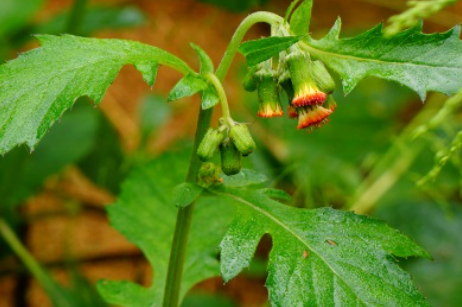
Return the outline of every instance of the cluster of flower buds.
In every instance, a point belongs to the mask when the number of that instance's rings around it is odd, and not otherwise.
[[[246,156],[253,152],[256,147],[256,145],[249,132],[247,125],[240,123],[232,122],[230,126],[224,125],[217,129],[213,128],[209,129],[203,139],[198,148],[197,153],[200,159],[205,162],[213,158],[216,152],[219,150],[221,154],[221,168],[224,174],[230,176],[239,173],[241,169],[241,157]]]
[[[288,97],[289,101],[287,110],[289,118],[298,118],[298,129],[306,129],[311,130],[319,127],[328,122],[328,117],[336,110],[336,103],[331,95],[336,87],[335,82],[329,72],[321,61],[312,61],[308,54],[298,49],[295,49],[289,53],[281,55],[279,64],[278,71],[273,70],[271,66],[271,60],[263,63],[256,67],[250,68],[244,82],[244,88],[249,91],[258,90],[260,105],[258,113],[258,117],[275,117],[283,115],[283,109],[281,104],[280,93],[283,89]]]

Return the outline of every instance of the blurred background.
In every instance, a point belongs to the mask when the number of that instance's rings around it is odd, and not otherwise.
[[[258,104],[256,94],[243,91],[240,81],[246,72],[245,60],[238,54],[224,85],[236,120],[252,123],[250,128],[258,143],[258,150],[245,161],[245,165],[269,176],[268,186],[285,189],[293,196],[293,206],[311,208],[327,206],[375,215],[413,238],[433,255],[434,260],[409,259],[400,263],[414,278],[417,285],[434,306],[462,306],[462,174],[461,151],[456,136],[462,129],[462,112],[450,110],[436,126],[415,138],[415,132],[438,114],[444,108],[447,96],[431,93],[424,105],[415,93],[400,85],[372,78],[362,81],[352,93],[345,98],[340,87],[335,94],[338,108],[328,125],[309,134],[296,129],[296,122],[285,118],[266,120],[255,117]],[[160,68],[155,86],[150,90],[134,67],[124,67],[97,109],[87,99],[81,99],[44,138],[34,152],[22,146],[0,158],[0,215],[10,224],[30,252],[66,290],[80,306],[106,306],[98,297],[93,285],[100,279],[127,279],[149,286],[152,270],[141,252],[110,226],[104,208],[116,199],[122,181],[134,166],[153,159],[167,151],[190,152],[198,112],[199,96],[167,104],[166,95],[180,78],[179,74],[167,68]],[[191,41],[206,50],[217,65],[237,25],[250,12],[262,9],[284,14],[290,0],[176,0],[164,1],[142,0],[90,0],[83,12],[83,25],[73,28],[68,12],[75,2],[64,0],[0,0],[0,60],[5,61],[15,58],[18,53],[37,47],[37,41],[30,35],[72,33],[84,36],[131,39],[161,47],[184,59],[194,68],[198,68],[198,60],[189,45]],[[235,306],[252,307],[269,306],[264,285],[266,258],[271,246],[270,239],[263,239],[250,269],[226,285],[218,278],[200,283],[187,297],[183,306]],[[343,18],[343,36],[355,35],[406,9],[406,2],[401,0],[316,0],[314,6],[311,32],[318,39],[327,32],[339,15]],[[51,307],[49,296],[54,293],[46,293],[0,237],[0,307]],[[445,31],[462,21],[462,3],[458,3],[431,17],[425,23],[424,32]],[[251,29],[247,39],[254,39],[269,33],[266,25]]]

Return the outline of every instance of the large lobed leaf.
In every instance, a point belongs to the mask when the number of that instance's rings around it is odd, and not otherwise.
[[[173,189],[186,177],[187,163],[187,157],[182,157],[178,155],[164,155],[153,162],[135,170],[123,184],[122,192],[117,202],[108,208],[111,224],[142,250],[154,269],[152,285],[148,288],[127,281],[103,281],[98,284],[98,290],[106,301],[119,306],[130,307],[161,307],[162,303],[172,239],[175,226],[177,208],[173,204]],[[233,215],[233,207],[226,201],[218,201],[216,197],[209,197],[200,199],[195,210],[188,247],[181,290],[182,298],[190,288],[198,282],[211,277],[220,275],[219,264],[217,257],[219,244]]]
[[[424,101],[427,91],[438,91],[449,95],[455,93],[462,85],[462,43],[460,39],[460,25],[444,33],[428,34],[422,34],[422,23],[392,37],[385,37],[382,31],[383,25],[381,24],[363,34],[350,38],[339,38],[341,29],[341,22],[339,18],[329,33],[323,38],[319,40],[307,39],[305,46],[312,56],[321,60],[340,75],[346,93],[350,93],[360,80],[368,76],[374,76],[398,82],[417,92]]]
[[[0,154],[4,154],[17,145],[26,143],[29,147],[33,148],[50,127],[62,114],[66,110],[71,107],[76,99],[82,96],[88,96],[96,102],[100,102],[107,88],[113,81],[123,65],[132,64],[142,73],[143,77],[150,85],[154,83],[158,64],[173,65],[186,73],[191,71],[185,62],[161,49],[135,42],[113,39],[102,39],[84,38],[67,35],[63,36],[54,36],[44,35],[38,37],[42,47],[26,53],[14,60],[0,66]]]
[[[428,306],[424,298],[413,285],[410,276],[398,266],[393,256],[401,257],[418,256],[429,257],[428,253],[411,240],[382,222],[368,217],[326,208],[313,210],[299,209],[283,205],[269,198],[264,191],[239,189],[221,189],[213,191],[218,195],[231,200],[238,208],[238,217],[232,222],[226,235],[221,244],[221,269],[225,282],[234,277],[249,265],[259,241],[264,234],[271,234],[273,245],[269,260],[267,285],[272,306]]]

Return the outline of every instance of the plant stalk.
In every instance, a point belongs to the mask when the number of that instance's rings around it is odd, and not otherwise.
[[[176,224],[170,255],[169,264],[163,302],[163,307],[178,307],[180,298],[181,285],[183,274],[183,270],[192,219],[196,203],[194,202],[188,206],[178,209]],[[247,32],[254,24],[262,22],[271,24],[284,22],[282,18],[275,14],[267,12],[256,12],[243,20],[235,32],[216,71],[216,77],[222,83],[242,40]],[[197,149],[205,134],[210,125],[213,113],[213,108],[205,110],[200,109],[194,145],[186,181],[192,183],[196,182],[201,162],[196,154]]]
[[[6,221],[2,218],[0,218],[0,234],[16,255],[22,262],[37,280],[44,289],[54,300],[56,304],[59,304],[59,306],[67,307],[69,305],[66,299],[63,295],[59,287],[49,275],[45,271],[24,246]]]

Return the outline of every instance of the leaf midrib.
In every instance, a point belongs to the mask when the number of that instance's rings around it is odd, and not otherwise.
[[[356,56],[332,52],[317,48],[303,41],[299,43],[309,51],[315,54],[323,54],[327,56],[348,59],[346,60],[351,60],[363,62],[369,62],[382,64],[387,65],[395,65],[412,66],[423,67],[431,69],[436,68],[440,68],[454,70],[462,70],[462,67],[457,67],[439,66],[435,65],[421,64],[410,62],[405,62],[387,61],[370,58]]]
[[[290,229],[287,225],[268,212],[254,205],[250,202],[242,198],[232,194],[218,192],[212,190],[211,192],[219,195],[231,198],[246,205],[268,217],[271,221],[272,220],[282,228],[291,234],[303,244],[316,254],[329,268],[334,274],[336,276],[342,280],[350,289],[357,299],[358,299],[366,306],[368,305],[364,302],[362,298],[358,296],[351,286],[345,280],[338,272],[333,269],[325,259],[321,256],[319,252],[310,245],[301,237],[296,233]]]

